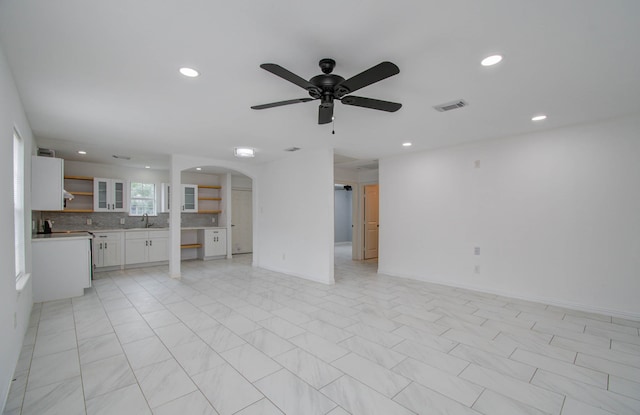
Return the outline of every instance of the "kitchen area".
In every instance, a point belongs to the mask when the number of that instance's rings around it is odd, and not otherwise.
[[[168,183],[168,171],[113,166],[105,164],[71,161],[41,155],[32,157],[32,236],[34,301],[39,302],[79,296],[90,286],[95,272],[168,264],[170,252],[169,220],[171,187]],[[181,199],[181,260],[212,260],[230,258],[232,254],[251,253],[251,241],[238,240],[231,244],[231,213],[223,201],[231,195],[230,189],[223,189],[224,175],[194,170],[182,172]],[[240,187],[250,187],[251,183],[241,177],[236,180]],[[252,225],[243,220],[237,222],[243,226]]]

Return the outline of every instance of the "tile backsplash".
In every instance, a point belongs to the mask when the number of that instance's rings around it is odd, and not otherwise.
[[[53,212],[33,212],[33,219],[36,223],[41,224],[43,220],[53,220],[53,231],[76,230],[85,230],[126,229],[143,227],[143,218],[135,216],[129,216],[126,212],[118,213],[109,213],[99,212],[79,214],[77,213]],[[219,226],[219,214],[205,214],[183,213],[181,216],[181,227],[204,227]],[[161,228],[169,226],[169,213],[160,213],[156,216],[150,216],[149,221],[153,228]],[[124,219],[124,224],[121,223],[121,219]],[[211,220],[215,217],[215,222]],[[91,224],[86,223],[90,220]]]

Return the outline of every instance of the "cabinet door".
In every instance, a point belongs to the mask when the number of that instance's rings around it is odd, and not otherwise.
[[[209,230],[205,230],[205,257],[226,255],[226,234],[225,230]]]
[[[170,212],[170,199],[171,195],[170,188],[171,186],[167,183],[162,183],[161,188],[160,207],[159,211],[162,213],[166,213]]]
[[[148,250],[148,239],[127,239],[125,247],[125,264],[134,264],[147,262]]]
[[[169,247],[168,238],[154,238],[149,240],[148,261],[150,262],[167,261],[169,258]]]
[[[59,211],[63,209],[63,159],[56,158],[32,156],[32,160],[31,167],[32,171],[31,182],[31,207],[33,210],[54,211]]]
[[[121,265],[120,256],[120,241],[116,240],[106,240],[101,242],[103,244],[102,255],[102,266],[116,266]]]
[[[197,201],[198,194],[198,190],[197,185],[182,185],[183,192],[182,196],[183,202],[182,211],[186,213],[192,213],[197,212],[198,206],[198,199]]]
[[[126,202],[127,198],[127,190],[125,181],[121,180],[111,180],[111,184],[110,186],[112,194],[111,207],[111,211],[116,212],[123,212],[127,211],[127,206]]]
[[[109,207],[110,207],[108,195],[109,191],[109,179],[94,178],[94,211],[99,212],[104,212],[109,211]]]
[[[97,268],[102,267],[103,259],[103,243],[97,239],[92,242],[92,258],[93,266]]]

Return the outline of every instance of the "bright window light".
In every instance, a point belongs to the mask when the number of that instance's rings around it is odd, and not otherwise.
[[[493,55],[485,58],[481,61],[481,65],[484,66],[490,66],[494,65],[498,63],[503,59],[501,55]]]
[[[182,75],[189,77],[195,77],[199,76],[199,72],[196,70],[192,68],[187,67],[183,67],[179,69],[179,70]]]
[[[255,152],[253,148],[238,147],[234,149],[234,155],[237,157],[253,157],[255,156]]]

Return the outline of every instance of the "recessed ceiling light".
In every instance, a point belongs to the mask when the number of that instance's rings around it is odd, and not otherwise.
[[[503,58],[501,55],[493,55],[485,58],[481,61],[481,65],[484,66],[491,66],[496,64],[500,62]]]
[[[145,169],[150,169],[151,167],[147,165],[146,164]]]
[[[86,155],[87,153],[86,151],[80,150],[76,152],[81,155]]]
[[[199,76],[199,72],[196,70],[192,68],[187,67],[183,67],[179,69],[179,70],[182,75],[189,77],[195,77]]]
[[[255,156],[255,152],[253,148],[240,147],[236,147],[234,150],[234,155],[237,157],[247,157],[247,158]]]
[[[408,147],[412,146],[412,143],[410,142],[406,142],[402,144],[404,147]]]
[[[541,121],[546,119],[547,117],[546,115],[542,114],[540,115],[538,115],[531,118],[532,121]]]
[[[201,167],[197,167],[196,169],[197,171],[201,171],[203,169]]]

